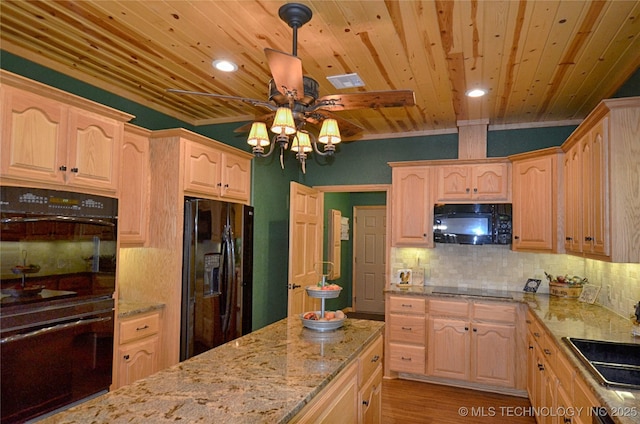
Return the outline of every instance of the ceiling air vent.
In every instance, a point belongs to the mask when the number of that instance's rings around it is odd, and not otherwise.
[[[361,87],[365,85],[361,78],[355,72],[350,74],[339,75],[333,76],[328,76],[327,78],[332,84],[336,89],[341,89],[357,87]]]

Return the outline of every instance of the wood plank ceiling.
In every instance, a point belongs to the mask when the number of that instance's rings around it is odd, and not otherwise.
[[[336,112],[339,116],[365,128],[359,139],[386,138],[454,131],[461,121],[485,121],[496,127],[540,126],[582,120],[601,99],[611,97],[640,66],[640,1],[577,1],[573,0],[525,1],[460,1],[300,0],[314,11],[312,20],[298,30],[297,54],[302,60],[304,74],[320,82],[320,96],[337,93],[406,89],[415,91],[416,106]],[[249,121],[265,112],[246,103],[165,92],[168,87],[266,100],[270,75],[263,48],[292,53],[292,29],[277,16],[283,1],[248,0],[242,1],[173,0],[31,1],[1,1],[0,40],[2,49],[195,125]],[[325,77],[356,72],[366,85],[361,88],[335,89]],[[237,72],[228,74],[212,69],[212,59],[229,58],[240,66]],[[476,100],[463,95],[470,88],[486,88],[490,94]]]

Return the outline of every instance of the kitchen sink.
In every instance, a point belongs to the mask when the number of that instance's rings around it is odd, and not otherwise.
[[[563,339],[575,354],[587,367],[600,383],[606,386],[633,389],[640,389],[640,344],[604,341],[565,337]]]

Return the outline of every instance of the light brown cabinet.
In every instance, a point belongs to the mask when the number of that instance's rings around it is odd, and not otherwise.
[[[293,423],[336,423],[381,424],[381,404],[382,365],[383,341],[381,336],[364,348],[363,352],[344,370],[315,398],[299,413],[290,421]]]
[[[426,311],[426,298],[391,295],[387,294],[385,305],[387,309],[387,324],[388,352],[388,369],[394,372],[404,372],[416,374],[425,374],[426,346],[426,322],[427,318]]]
[[[393,167],[392,172],[392,246],[433,247],[433,205],[431,187],[431,168],[423,166],[412,166],[408,167]]]
[[[492,163],[488,164],[481,164],[454,166],[439,166],[435,168],[437,185],[436,201],[441,202],[484,201],[508,202],[510,198],[509,187],[509,163]]]
[[[226,151],[219,146],[212,146],[194,141],[188,141],[185,145],[185,170],[184,189],[185,193],[197,196],[202,195],[249,204],[250,197],[251,173],[251,155],[241,155]]]
[[[640,120],[640,97],[604,100],[589,115],[561,147],[568,154],[564,164],[567,174],[564,185],[567,206],[564,212],[564,222],[567,229],[565,245],[567,253],[614,262],[640,263],[640,251],[637,247],[637,241],[640,236],[640,225],[636,211],[640,209],[640,193],[637,189],[637,182],[640,178],[640,151],[636,148],[640,135],[640,129],[637,124]]]
[[[160,348],[161,311],[153,311],[120,319],[118,334],[117,359],[115,366],[117,371],[116,387],[121,387],[159,371],[159,363],[158,359]]]
[[[66,189],[70,187],[79,188],[85,191],[115,195],[119,188],[119,164],[124,122],[130,120],[132,116],[3,71],[3,83],[0,87],[2,107],[1,153],[0,170],[3,180],[33,183],[37,186]]]
[[[558,416],[558,421],[553,421],[556,417],[551,414],[541,414],[535,417],[538,423],[569,422],[575,424],[586,424],[591,422],[591,416],[589,412],[592,407],[599,407],[600,403],[588,388],[564,354],[558,349],[552,337],[532,312],[528,311],[526,320],[528,329],[527,334],[528,353],[527,358],[527,389],[532,407],[537,411],[554,411],[568,414]]]
[[[518,348],[517,339],[518,305],[509,304],[459,300],[439,300],[431,299],[429,303],[429,314],[427,370],[430,376],[466,381],[492,387],[518,388],[517,368]]]
[[[382,386],[383,364],[383,338],[379,337],[361,354],[358,360],[358,382],[359,387],[358,398],[358,423],[363,424],[378,424],[382,422]]]
[[[120,162],[121,166],[120,173],[123,183],[121,187],[119,199],[119,239],[122,246],[145,245],[147,238],[149,215],[150,178],[149,153],[149,131],[129,124],[125,124],[124,140],[122,145]]]
[[[558,252],[560,243],[558,237],[558,212],[562,207],[559,186],[562,180],[562,150],[555,148],[551,148],[508,157],[513,161],[513,196],[512,249],[518,251]]]

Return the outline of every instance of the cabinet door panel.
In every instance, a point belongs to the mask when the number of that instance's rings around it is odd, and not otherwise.
[[[119,209],[119,219],[118,226],[121,245],[141,245],[145,243],[147,236],[149,212],[149,140],[147,135],[126,132],[124,138],[121,157],[121,171],[120,175],[122,183],[120,188]]]
[[[502,200],[506,201],[509,197],[508,192],[508,164],[487,164],[485,165],[476,165],[473,167],[472,182],[472,198],[476,200],[493,200],[497,201]]]
[[[141,379],[150,375],[157,370],[158,358],[158,349],[159,341],[158,336],[152,336],[134,343],[123,345],[118,348],[119,356],[119,370],[118,375],[119,379],[118,383],[119,387],[130,384],[137,380]]]
[[[223,183],[221,192],[223,197],[249,203],[251,180],[250,182],[251,163],[250,159],[237,157],[224,153],[222,171],[223,171],[222,182]]]
[[[222,184],[221,179],[221,153],[213,148],[193,142],[187,142],[185,146],[185,160],[184,191],[197,195],[200,194],[212,196],[220,196]]]
[[[392,244],[412,246],[433,247],[432,229],[433,225],[433,203],[431,199],[429,187],[430,170],[424,167],[393,168],[393,176],[392,195],[393,199],[392,210]]]
[[[516,334],[515,326],[492,323],[474,323],[471,335],[472,367],[472,377],[474,381],[500,386],[511,387],[515,387],[515,349],[514,342]]]
[[[471,198],[471,189],[472,183],[471,168],[467,166],[440,166],[437,170],[437,185],[438,189],[437,194],[438,201],[451,200],[465,200]]]
[[[589,163],[584,167],[583,180],[588,182],[587,187],[589,204],[585,206],[589,211],[589,231],[584,233],[586,250],[592,253],[609,256],[609,238],[608,215],[609,206],[607,198],[608,177],[607,168],[608,164],[606,140],[608,121],[606,117],[594,127],[590,134]]]
[[[78,109],[72,108],[70,112],[69,127],[70,125],[68,151],[68,169],[69,183],[78,186],[107,189],[117,192],[118,182],[119,160],[122,137],[122,125],[114,120]]]
[[[554,219],[556,207],[555,196],[556,190],[554,186],[554,170],[556,161],[555,155],[515,162],[513,166],[513,250],[532,250],[553,251],[555,243],[555,233],[556,227]]]
[[[66,164],[66,137],[68,125],[68,108],[60,103],[24,91],[4,86],[1,89],[3,111],[1,135],[1,163],[3,176],[16,177],[29,181],[39,181],[63,184],[65,180],[65,173],[60,171],[59,167]]]
[[[428,374],[433,376],[463,380],[469,380],[470,374],[470,367],[469,354],[470,350],[469,323],[465,321],[445,318],[429,318],[429,346],[427,363],[428,369]]]
[[[582,178],[582,164],[580,152],[580,145],[576,144],[566,153],[564,161],[565,182],[564,186],[565,194],[565,217],[564,221],[565,229],[565,241],[564,245],[566,250],[572,252],[582,252],[583,237],[582,234],[583,205],[582,194],[580,189]]]

